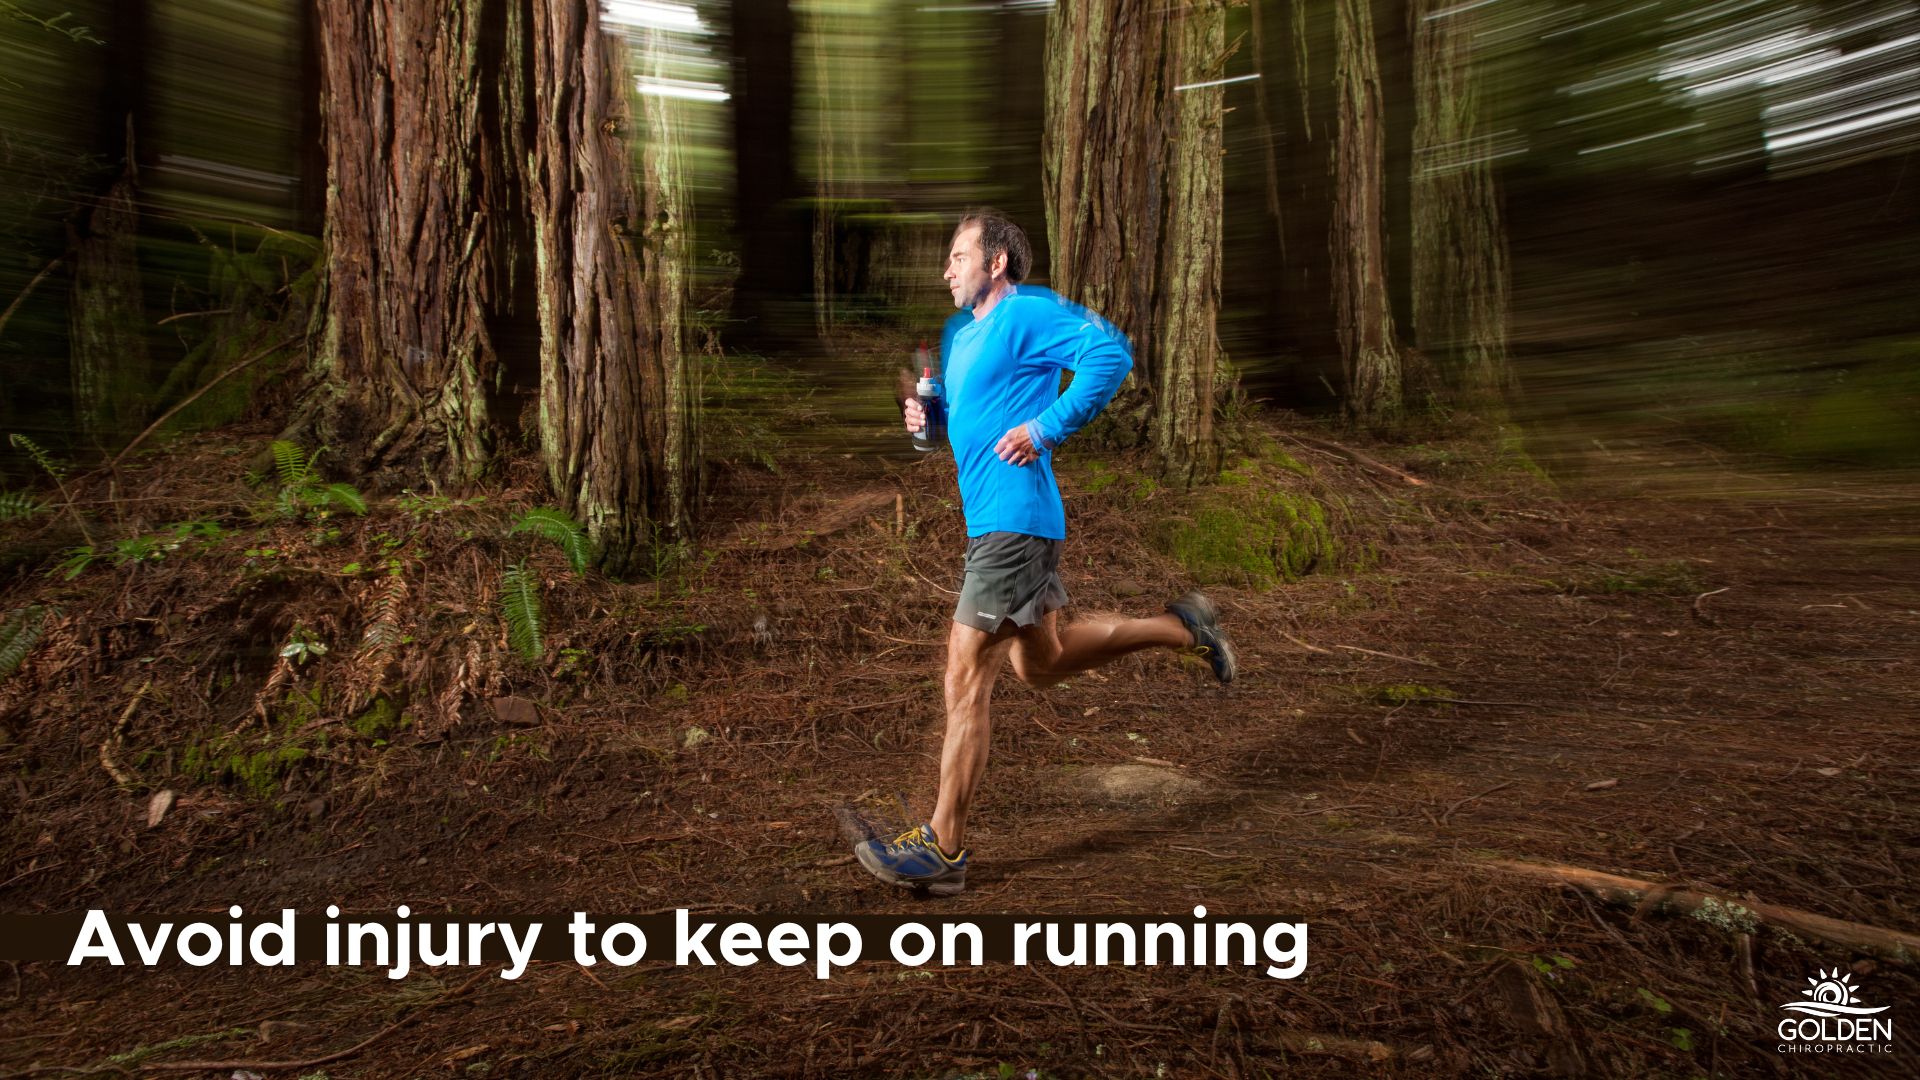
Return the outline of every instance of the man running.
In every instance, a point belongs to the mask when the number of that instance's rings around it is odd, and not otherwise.
[[[1233,680],[1236,661],[1210,600],[1191,591],[1151,618],[1058,624],[1058,611],[1069,602],[1057,570],[1065,528],[1064,509],[1050,465],[1050,452],[1099,413],[1132,367],[1130,345],[1112,325],[1042,288],[1021,285],[1032,258],[1023,230],[995,211],[979,211],[963,217],[952,239],[945,277],[959,311],[947,325],[942,350],[948,437],[955,459],[968,536],[963,582],[948,641],[945,696],[947,718],[936,807],[931,820],[888,842],[869,840],[855,848],[859,862],[880,879],[947,897],[963,891],[968,858],[963,839],[969,811],[984,774],[990,743],[989,697],[996,678],[1009,658],[1017,678],[1043,688],[1145,648],[1193,649],[1207,659],[1220,683]],[[917,432],[927,420],[916,397],[904,400],[907,430]],[[1058,391],[1061,369],[1076,373],[1067,392]]]

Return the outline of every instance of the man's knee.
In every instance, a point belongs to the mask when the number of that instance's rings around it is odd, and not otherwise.
[[[1056,685],[1065,680],[1066,674],[1058,670],[1057,663],[1062,650],[1057,635],[1043,632],[1051,627],[1041,627],[1042,633],[1022,634],[1015,644],[1010,660],[1015,676],[1030,687],[1041,689]]]

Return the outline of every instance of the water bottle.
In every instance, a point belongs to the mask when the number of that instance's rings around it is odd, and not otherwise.
[[[922,371],[922,375],[916,386],[916,393],[924,415],[923,429],[913,434],[913,444],[916,450],[927,452],[937,449],[944,441],[944,408],[942,404],[940,383],[933,376],[928,348],[923,340],[916,352],[915,361]]]

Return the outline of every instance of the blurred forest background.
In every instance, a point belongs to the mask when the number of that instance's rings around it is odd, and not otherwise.
[[[752,460],[800,434],[831,450],[895,450],[890,374],[950,311],[939,273],[958,210],[992,203],[1024,223],[1036,244],[1035,280],[1092,305],[1130,332],[1140,362],[1097,438],[1152,448],[1169,479],[1200,483],[1220,464],[1221,421],[1261,403],[1409,439],[1446,427],[1492,430],[1546,469],[1575,468],[1578,447],[1652,431],[1821,467],[1910,464],[1920,457],[1920,244],[1920,8],[1906,0],[1317,0],[1271,3],[1000,0],[715,2],[496,0],[448,6],[336,0],[0,0],[0,429],[22,436],[1,466],[8,489],[37,479],[27,446],[78,464],[112,457],[138,437],[260,419],[374,489],[477,479],[510,454],[537,454],[564,509],[583,521],[616,572],[660,537],[693,529],[710,460]]]

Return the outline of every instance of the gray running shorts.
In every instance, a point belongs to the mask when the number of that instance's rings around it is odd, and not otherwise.
[[[1017,626],[1032,626],[1040,622],[1045,613],[1065,607],[1069,599],[1057,571],[1062,541],[1011,532],[991,532],[968,540],[963,577],[953,620],[989,633],[997,632],[1008,618]]]

